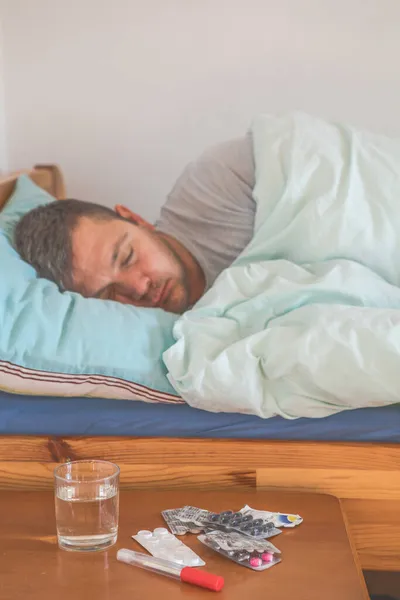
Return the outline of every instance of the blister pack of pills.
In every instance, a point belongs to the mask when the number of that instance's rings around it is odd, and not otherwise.
[[[217,530],[213,531],[209,531],[205,534],[198,536],[199,541],[225,557],[241,565],[256,571],[262,571],[271,567],[281,561],[280,552],[273,544],[265,540],[251,540],[247,537],[237,532],[227,532]]]
[[[186,566],[193,567],[202,566],[206,564],[197,554],[177,538],[165,528],[156,528],[153,532],[148,530],[142,530],[131,537],[135,540],[147,550],[154,557],[163,559]]]
[[[280,527],[288,528],[296,527],[304,521],[300,515],[276,512],[265,511],[253,509],[247,505],[239,511],[244,517],[250,515],[256,520],[260,518],[273,523],[275,527],[279,528]]]
[[[171,532],[176,535],[183,535],[187,533],[193,533],[197,534],[205,530],[203,523],[207,518],[210,513],[209,511],[195,507],[189,506],[184,506],[186,507],[175,509],[170,509],[166,510],[161,513]]]
[[[280,534],[281,530],[276,528],[272,521],[264,518],[254,518],[252,514],[244,514],[241,512],[233,512],[231,509],[220,513],[210,513],[205,519],[204,524],[207,528],[211,528],[223,531],[236,531],[246,536],[256,539],[266,539]]]

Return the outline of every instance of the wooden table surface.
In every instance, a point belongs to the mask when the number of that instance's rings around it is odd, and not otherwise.
[[[119,536],[117,544],[107,551],[89,554],[68,552],[58,549],[55,532],[54,500],[51,492],[4,492],[0,493],[0,600],[117,600],[186,598],[191,599],[212,597],[233,600],[254,600],[270,598],[274,600],[366,600],[368,596],[362,574],[349,542],[338,499],[331,496],[271,491],[272,492],[121,491]],[[151,529],[165,525],[160,513],[162,509],[179,507],[187,504],[218,511],[230,509],[237,510],[246,504],[255,508],[300,514],[305,520],[298,528],[286,530],[272,540],[282,552],[282,562],[263,572],[254,572],[222,557],[200,543],[194,535],[188,534],[181,539],[200,554],[206,562],[205,569],[225,578],[225,588],[219,593],[210,592],[118,562],[116,558],[117,549],[124,547],[139,550],[143,550],[129,537],[140,529]]]

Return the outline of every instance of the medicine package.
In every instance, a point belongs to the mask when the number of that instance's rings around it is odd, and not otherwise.
[[[236,532],[225,532],[218,530],[214,530],[198,536],[199,541],[225,557],[241,565],[256,571],[262,571],[267,569],[280,562],[280,551],[270,542],[266,540],[255,540]]]
[[[153,532],[148,530],[142,530],[132,537],[135,540],[147,550],[154,557],[163,559],[186,566],[193,567],[202,566],[206,564],[197,554],[177,538],[165,528],[156,528]]]

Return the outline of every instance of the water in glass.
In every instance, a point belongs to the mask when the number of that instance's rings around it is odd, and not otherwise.
[[[117,539],[119,503],[119,469],[115,465],[101,461],[77,461],[65,465],[66,472],[60,473],[60,466],[56,472],[55,504],[58,540],[60,547],[69,550],[91,551],[105,549],[113,545]]]

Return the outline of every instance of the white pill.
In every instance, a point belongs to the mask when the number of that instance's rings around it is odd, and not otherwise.
[[[153,537],[147,540],[147,544],[153,547],[158,545],[160,544],[160,540],[157,538]]]
[[[182,558],[183,561],[186,566],[193,566],[193,554],[191,553],[185,553],[185,554]]]
[[[152,532],[147,530],[140,530],[137,535],[146,539],[152,538],[153,536]]]
[[[170,548],[177,546],[180,546],[181,542],[178,540],[173,536],[169,537],[166,536],[162,538],[163,543]]]
[[[168,530],[165,528],[156,528],[154,531],[154,535],[157,537],[164,537],[164,536],[169,534]]]

